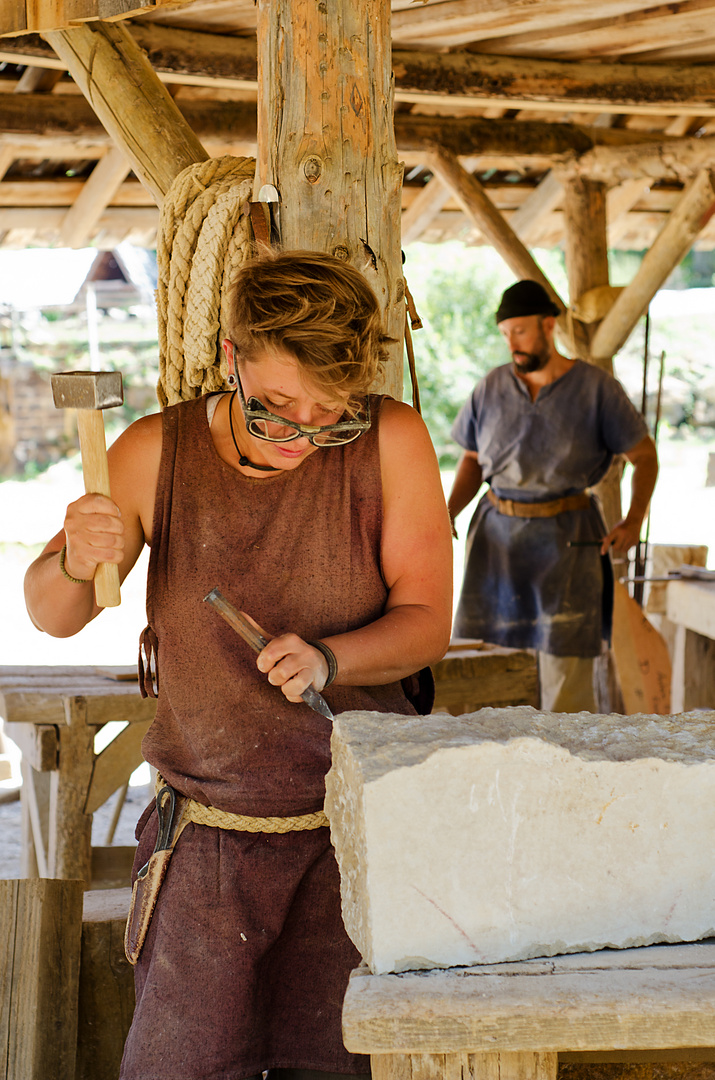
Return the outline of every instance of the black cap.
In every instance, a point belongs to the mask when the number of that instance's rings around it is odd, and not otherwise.
[[[545,315],[558,317],[562,311],[551,298],[542,285],[535,281],[526,279],[518,282],[506,290],[503,294],[495,316],[497,324],[507,319],[532,315]]]

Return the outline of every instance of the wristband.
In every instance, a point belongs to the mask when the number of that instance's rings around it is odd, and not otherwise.
[[[328,645],[321,641],[308,641],[307,643],[322,653],[326,660],[328,665],[328,677],[323,687],[324,690],[329,687],[334,681],[338,673],[338,666],[336,658],[333,652]]]
[[[62,548],[59,554],[59,565],[62,575],[69,581],[75,584],[80,584],[89,583],[91,579],[81,579],[71,576],[65,567],[65,559],[67,548],[65,543]]]

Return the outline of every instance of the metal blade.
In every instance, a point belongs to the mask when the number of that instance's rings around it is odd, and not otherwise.
[[[301,696],[304,702],[315,711],[324,716],[331,721],[334,720],[334,716],[330,708],[325,700],[320,693],[315,690],[311,685],[303,692]]]

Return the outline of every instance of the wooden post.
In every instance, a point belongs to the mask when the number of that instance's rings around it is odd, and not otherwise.
[[[564,182],[565,251],[570,297],[573,306],[588,289],[609,284],[606,226],[606,189],[603,183],[576,177]],[[582,324],[579,333],[574,333],[574,346],[581,359],[590,359],[589,341],[590,329]],[[609,357],[602,365],[612,373],[612,364]]]
[[[194,162],[206,160],[208,155],[180,112],[129,31],[123,24],[98,21],[84,24],[73,29],[48,32],[44,35],[63,62],[117,146],[123,150],[136,174],[159,204],[179,172]]]
[[[78,993],[82,918],[82,881],[0,880],[0,1080],[75,1080]]]
[[[282,248],[326,251],[359,267],[375,290],[384,310],[387,333],[396,340],[381,388],[401,399],[405,310],[400,248],[400,225],[402,168],[398,160],[394,135],[390,35],[390,5],[380,0],[335,0],[329,5],[311,0],[260,0],[258,8],[258,149],[255,191],[268,183],[279,190]]]
[[[50,877],[65,878],[82,878],[89,889],[91,879],[91,834],[92,818],[85,813],[85,804],[93,767],[93,747],[95,728],[87,724],[85,700],[81,698],[69,698],[65,705],[67,724],[59,727],[59,744],[58,769],[51,773],[51,791],[49,835],[48,869]]]

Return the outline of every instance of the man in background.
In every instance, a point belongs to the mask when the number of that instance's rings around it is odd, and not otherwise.
[[[484,480],[490,485],[471,520],[467,539],[464,580],[454,624],[454,636],[482,639],[500,645],[538,650],[542,709],[549,711],[594,711],[593,660],[610,641],[613,601],[613,580],[609,551],[624,553],[637,542],[658,473],[657,453],[644,421],[618,382],[601,368],[559,354],[554,344],[555,321],[560,311],[539,283],[524,279],[504,292],[495,318],[512,360],[480,380],[455,421],[451,435],[463,449],[448,504],[452,521],[476,496]],[[596,497],[589,490],[602,479],[618,453],[634,465],[629,513],[608,532]]]

